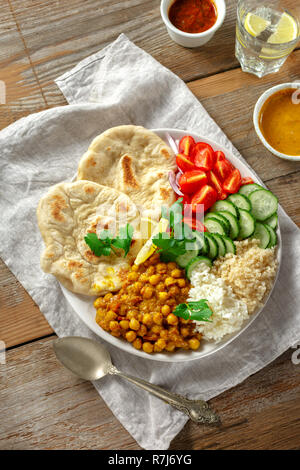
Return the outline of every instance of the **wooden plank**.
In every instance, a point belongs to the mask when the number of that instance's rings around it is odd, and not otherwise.
[[[0,365],[0,412],[1,416],[0,449],[139,449],[138,445],[111,413],[90,383],[78,379],[60,365],[55,358],[51,344],[52,338],[32,343],[7,351],[7,365]],[[171,444],[171,449],[271,449],[299,449],[300,424],[299,417],[300,368],[291,362],[291,349],[274,362],[233,389],[229,390],[211,401],[212,405],[220,415],[223,423],[220,429],[199,426],[189,422]]]

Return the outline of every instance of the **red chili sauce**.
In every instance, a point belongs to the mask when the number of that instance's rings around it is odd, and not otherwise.
[[[207,30],[215,24],[217,17],[217,13],[216,8],[212,0],[176,0],[169,9],[168,15],[171,22],[175,27],[182,31],[189,33],[199,33]]]

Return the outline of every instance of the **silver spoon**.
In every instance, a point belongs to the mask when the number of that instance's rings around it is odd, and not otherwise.
[[[98,342],[87,338],[79,337],[74,337],[59,338],[53,341],[53,348],[58,359],[64,366],[83,379],[92,381],[100,379],[106,375],[117,375],[122,377],[139,387],[145,390],[188,415],[190,419],[198,423],[209,424],[220,424],[220,418],[211,410],[206,402],[202,400],[190,400],[180,395],[166,391],[160,387],[138,378],[136,378],[120,371],[112,364],[110,355],[106,348]]]

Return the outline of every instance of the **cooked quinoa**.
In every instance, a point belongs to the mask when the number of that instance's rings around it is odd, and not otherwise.
[[[247,306],[249,314],[253,313],[256,309],[262,305],[265,297],[269,292],[273,284],[277,269],[277,263],[275,259],[275,248],[265,249],[260,249],[258,240],[250,239],[238,242],[235,242],[236,248],[236,255],[227,253],[225,257],[217,259],[214,263],[211,271],[215,276],[220,277],[228,283],[237,298],[243,301]]]

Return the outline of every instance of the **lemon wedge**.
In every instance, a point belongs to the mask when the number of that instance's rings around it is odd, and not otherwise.
[[[136,265],[142,264],[144,262],[153,254],[157,247],[152,243],[152,238],[156,235],[161,232],[165,232],[167,230],[169,222],[167,219],[161,218],[157,225],[152,232],[151,238],[147,240],[147,241],[138,253],[134,263]]]
[[[261,33],[270,25],[270,21],[267,20],[259,16],[249,12],[246,17],[245,19],[244,26],[247,32],[253,36],[255,37],[259,35]]]
[[[281,44],[292,41],[296,39],[298,35],[298,26],[296,20],[290,15],[284,12],[281,17],[277,25],[276,31],[270,36],[267,42],[273,44]]]

